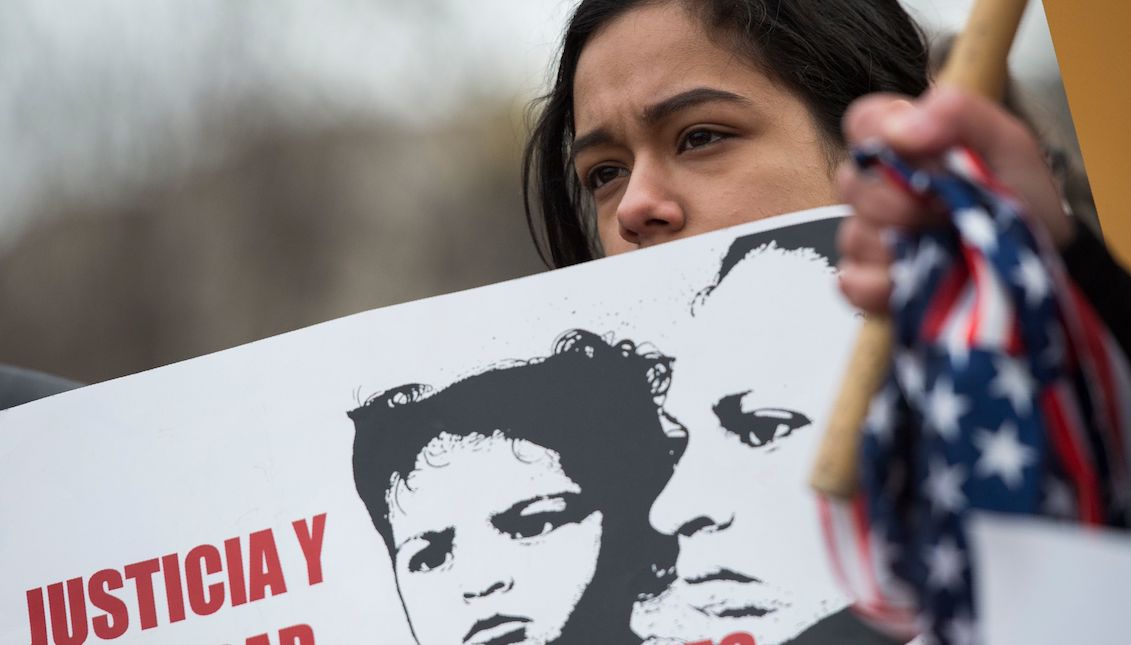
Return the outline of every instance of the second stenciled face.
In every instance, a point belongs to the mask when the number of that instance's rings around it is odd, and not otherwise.
[[[562,632],[569,617],[594,576],[601,545],[602,514],[585,503],[580,487],[562,470],[557,453],[525,440],[507,438],[498,433],[491,436],[473,435],[458,438],[442,433],[419,454],[415,471],[389,490],[390,521],[395,545],[394,566],[399,589],[416,638],[421,645],[497,645],[517,643],[541,644],[553,642]]]
[[[650,510],[655,529],[680,539],[675,581],[664,597],[637,612],[633,622],[637,632],[693,642],[746,631],[761,645],[785,644],[803,631],[844,608],[847,602],[829,571],[821,541],[815,498],[805,482],[845,352],[855,328],[852,311],[838,298],[829,261],[809,250],[785,251],[770,248],[751,252],[697,308],[686,329],[687,345],[677,352],[673,383],[665,409],[687,429],[689,443],[668,484]]]

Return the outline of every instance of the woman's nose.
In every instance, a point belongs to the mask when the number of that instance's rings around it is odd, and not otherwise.
[[[632,171],[616,211],[619,233],[623,239],[635,245],[646,246],[669,239],[685,227],[686,215],[669,182],[660,169],[639,161]]]
[[[699,472],[686,460],[687,455],[678,463],[671,478],[651,507],[649,517],[650,522],[655,529],[664,534],[688,537],[701,532],[715,532],[728,529],[734,521],[734,510],[725,504],[726,497],[715,490],[710,468]]]

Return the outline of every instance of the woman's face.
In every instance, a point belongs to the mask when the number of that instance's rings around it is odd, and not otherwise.
[[[580,486],[562,470],[557,453],[527,441],[507,439],[499,433],[456,438],[442,433],[419,454],[415,469],[404,482],[397,481],[387,494],[395,548],[394,571],[408,618],[420,645],[545,644],[558,637],[594,574],[601,544],[602,514],[586,504]]]
[[[681,350],[673,384],[665,408],[688,429],[688,445],[669,482],[651,508],[651,522],[659,531],[679,537],[676,579],[646,632],[692,641],[702,638],[718,639],[732,632],[749,632],[760,645],[781,644],[847,604],[826,563],[818,525],[818,510],[806,482],[826,410],[842,366],[843,351],[855,330],[852,311],[839,299],[832,272],[822,258],[769,250],[743,260],[697,310],[689,335],[695,345]]]
[[[615,254],[766,217],[836,203],[829,152],[815,122],[801,99],[754,67],[747,58],[712,40],[699,20],[689,15],[678,1],[632,9],[600,29],[582,50],[574,81],[575,140],[573,161],[578,177],[595,202],[599,237],[607,254]]]

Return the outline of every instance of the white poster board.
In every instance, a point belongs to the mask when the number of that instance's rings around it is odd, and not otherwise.
[[[826,563],[807,471],[859,321],[836,292],[832,242],[841,207],[781,217],[543,275],[364,313],[0,412],[0,643],[207,643],[240,645],[594,643],[708,643],[726,645],[872,642],[851,615]]]
[[[983,513],[975,516],[971,523],[970,532],[975,559],[977,611],[982,618],[982,632],[986,645],[1033,645],[1071,643],[1087,643],[1091,645],[1123,645],[1129,641],[1127,611],[1128,601],[1131,597],[1131,540],[1125,532],[1039,518],[1011,516]]]

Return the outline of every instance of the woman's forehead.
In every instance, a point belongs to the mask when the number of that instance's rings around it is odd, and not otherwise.
[[[676,92],[708,84],[726,84],[736,71],[759,74],[744,56],[720,46],[716,39],[710,38],[699,20],[691,15],[678,2],[637,7],[612,20],[595,34],[582,50],[574,78],[575,107],[579,117],[611,101],[619,104],[636,101],[635,111],[643,111],[646,103]]]

